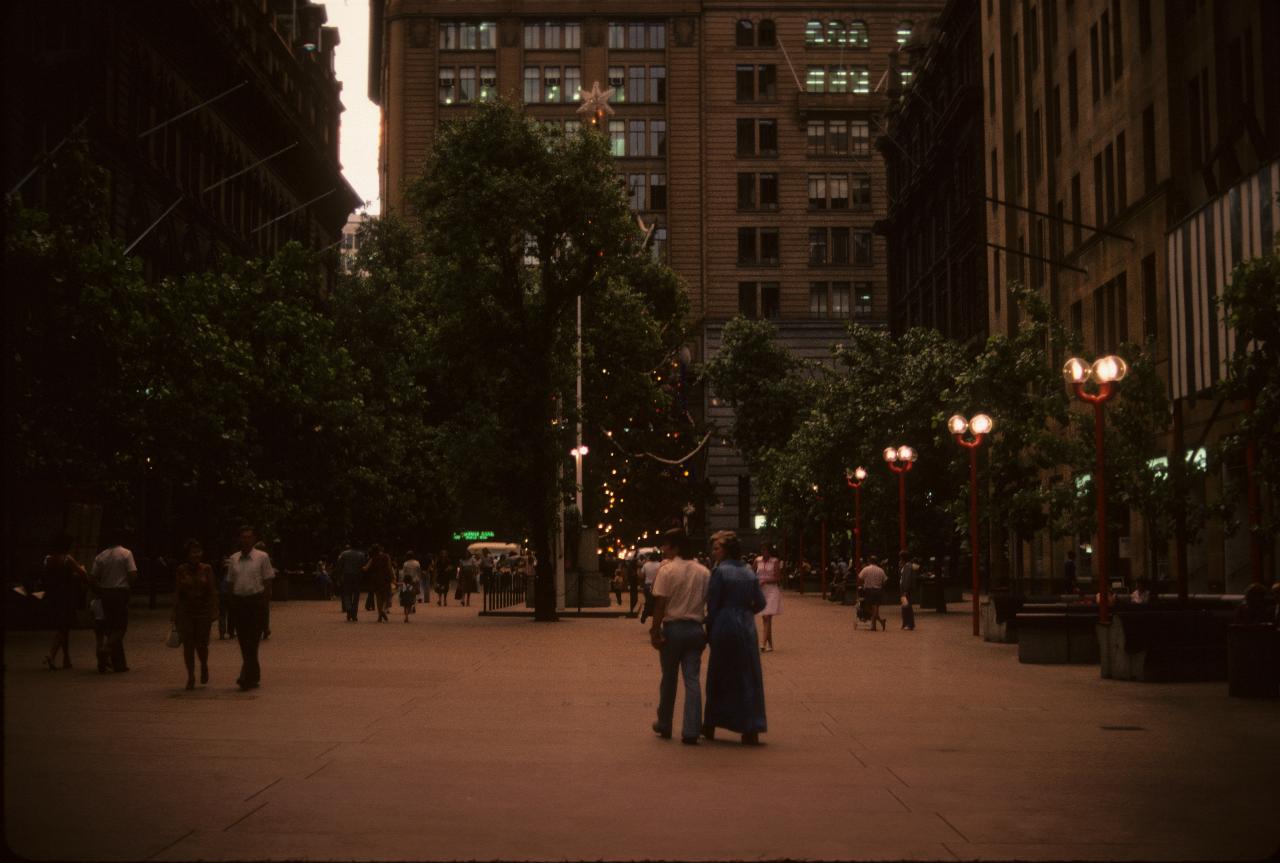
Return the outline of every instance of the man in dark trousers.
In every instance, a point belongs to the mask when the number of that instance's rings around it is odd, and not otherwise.
[[[899,576],[899,582],[901,613],[902,619],[901,630],[914,630],[915,626],[914,613],[912,602],[914,593],[919,575],[919,566],[916,560],[905,551],[900,553]]]
[[[341,585],[342,605],[348,621],[355,622],[358,618],[360,585],[363,567],[367,561],[367,554],[348,545],[339,555],[334,565],[334,575]]]
[[[254,528],[246,525],[240,528],[238,535],[238,550],[229,555],[228,572],[233,613],[236,622],[237,636],[242,655],[242,668],[237,683],[242,690],[259,687],[261,672],[258,656],[259,644],[267,622],[268,587],[275,574],[269,557],[265,551],[255,548],[256,533]]]

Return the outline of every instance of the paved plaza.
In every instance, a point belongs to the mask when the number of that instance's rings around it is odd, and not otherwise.
[[[50,672],[40,665],[48,633],[5,634],[5,832],[9,848],[27,857],[50,859],[1092,859],[1233,859],[1265,857],[1280,848],[1276,777],[1280,774],[1280,703],[1228,699],[1225,684],[1141,684],[1099,679],[1098,667],[1020,666],[1015,648],[971,638],[966,615],[919,613],[917,632],[899,632],[895,609],[887,633],[853,630],[853,609],[789,594],[776,628],[777,651],[763,656],[769,725],[764,748],[744,748],[734,740],[689,747],[651,734],[658,680],[656,655],[635,619],[567,619],[555,624],[477,616],[477,608],[422,606],[411,622],[346,624],[336,602],[279,602],[272,607],[272,639],[263,645],[263,687],[243,694],[233,686],[239,660],[234,642],[213,641],[210,686],[186,693],[180,651],[166,649],[167,610],[134,610],[128,638],[131,673],[98,676],[89,632],[72,632],[75,670]]]

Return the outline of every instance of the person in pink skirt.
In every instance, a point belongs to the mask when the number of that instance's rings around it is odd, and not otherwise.
[[[761,613],[763,625],[761,652],[770,652],[774,650],[772,634],[772,618],[781,613],[781,593],[779,585],[780,569],[780,562],[775,555],[773,546],[767,543],[762,546],[762,551],[754,566],[766,603]]]

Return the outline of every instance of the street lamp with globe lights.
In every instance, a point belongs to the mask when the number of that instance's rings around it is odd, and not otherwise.
[[[1094,477],[1097,505],[1097,548],[1094,556],[1097,575],[1099,618],[1100,622],[1107,623],[1110,585],[1108,561],[1107,506],[1105,476],[1105,428],[1103,406],[1114,394],[1114,386],[1127,375],[1127,365],[1123,359],[1113,354],[1098,359],[1091,365],[1076,357],[1068,359],[1063,368],[1064,379],[1079,399],[1093,405],[1095,430],[1095,472]],[[1086,390],[1086,384],[1094,383],[1093,391]]]
[[[867,476],[867,472],[864,467],[860,466],[854,469],[845,471],[847,484],[854,490],[855,498],[855,514],[854,535],[855,545],[853,566],[857,567],[861,565],[862,553],[860,519],[860,493],[861,487]]]
[[[951,417],[947,423],[948,429],[958,443],[968,450],[970,467],[970,528],[972,595],[972,624],[974,637],[979,635],[979,601],[980,583],[979,568],[977,450],[986,434],[992,433],[994,422],[989,415],[980,413],[969,419],[958,414]],[[965,438],[966,433],[972,434],[972,438]]]
[[[913,448],[907,445],[901,445],[897,447],[886,447],[882,454],[887,466],[898,476],[899,502],[899,553],[907,551],[906,528],[905,481],[905,474],[911,470],[917,458],[917,453]]]

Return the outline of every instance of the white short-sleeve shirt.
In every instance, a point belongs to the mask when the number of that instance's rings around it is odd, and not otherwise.
[[[98,587],[106,589],[123,588],[129,587],[129,573],[137,573],[137,567],[131,551],[121,546],[117,545],[100,552],[94,559],[91,571],[91,581]]]
[[[231,586],[232,594],[240,596],[249,596],[261,593],[265,590],[266,582],[274,578],[275,573],[267,553],[258,549],[252,549],[247,553],[233,552],[228,561],[228,575]]]

